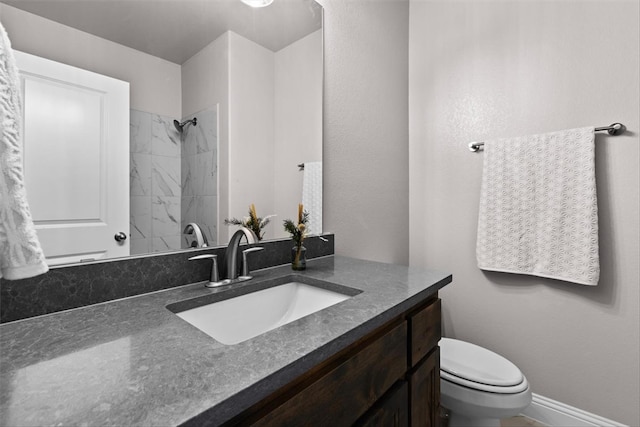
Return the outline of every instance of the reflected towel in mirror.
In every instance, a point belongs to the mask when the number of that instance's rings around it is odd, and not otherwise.
[[[309,221],[307,224],[307,232],[309,235],[322,233],[322,162],[304,162],[302,203],[305,209],[309,214]]]
[[[0,23],[0,277],[10,280],[22,279],[45,273],[49,270],[37,237],[27,201],[22,169],[21,116],[21,105],[18,72],[9,39],[4,28]]]

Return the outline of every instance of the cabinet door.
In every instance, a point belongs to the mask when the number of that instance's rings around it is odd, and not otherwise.
[[[439,347],[436,347],[432,353],[426,358],[420,362],[410,375],[411,407],[410,411],[411,427],[439,427],[440,389],[440,372]]]
[[[382,399],[359,420],[353,425],[357,427],[377,427],[381,426],[388,427],[408,427],[409,423],[409,414],[408,399],[409,395],[408,384],[405,380],[396,384]]]

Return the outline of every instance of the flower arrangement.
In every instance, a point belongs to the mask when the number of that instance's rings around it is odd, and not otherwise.
[[[303,204],[298,204],[298,212],[297,225],[292,220],[286,219],[283,223],[285,231],[289,233],[295,244],[293,251],[292,269],[297,270],[304,270],[306,266],[306,260],[300,258],[302,254],[306,249],[302,246],[304,240],[307,236],[306,230],[309,217],[309,213],[304,210]]]
[[[253,231],[260,242],[264,238],[264,233],[263,229],[269,224],[271,218],[277,215],[269,215],[264,218],[261,218],[257,216],[255,205],[251,204],[249,207],[249,216],[245,217],[241,220],[234,218],[224,220],[225,225],[236,225],[240,226],[245,227]]]

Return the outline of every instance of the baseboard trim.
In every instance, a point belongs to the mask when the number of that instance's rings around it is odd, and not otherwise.
[[[533,393],[531,405],[523,410],[521,414],[548,426],[559,427],[629,427],[624,425],[588,412],[534,393]]]

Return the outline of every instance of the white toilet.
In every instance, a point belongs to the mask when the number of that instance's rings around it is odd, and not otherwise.
[[[517,415],[531,403],[532,397],[527,380],[517,367],[507,359],[482,347],[463,341],[442,337],[440,344],[441,405],[450,411],[449,418],[449,427],[500,427],[500,419]]]

